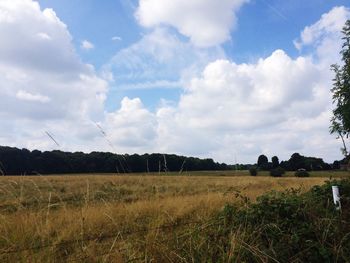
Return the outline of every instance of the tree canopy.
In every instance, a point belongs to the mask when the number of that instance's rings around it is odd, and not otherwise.
[[[340,52],[343,65],[333,64],[331,67],[335,74],[333,81],[332,93],[333,103],[336,106],[333,110],[333,115],[331,119],[331,123],[330,130],[331,134],[336,134],[342,141],[343,146],[341,149],[345,157],[349,154],[348,149],[347,151],[346,141],[349,137],[350,131],[350,20],[347,20],[345,25],[342,30],[343,36],[343,43],[341,52]]]
[[[295,171],[299,169],[305,169],[309,171],[329,170],[333,169],[333,167],[329,164],[324,162],[322,158],[311,157],[307,157],[299,154],[300,153],[293,153],[288,161],[281,161],[280,166],[286,170],[293,171]],[[336,167],[334,168],[339,168],[340,167]]]
[[[0,175],[43,174],[85,173],[119,173],[142,172],[164,172],[171,171],[175,172],[209,170],[224,170],[229,169],[228,165],[215,162],[213,159],[202,159],[191,157],[180,156],[171,154],[162,154],[158,153],[141,155],[135,154],[130,155],[126,154],[122,155],[108,152],[96,152],[86,153],[80,152],[46,151],[42,152],[37,150],[30,151],[26,149],[22,149],[0,146]]]
[[[277,156],[273,156],[271,160],[272,162],[272,168],[277,168],[279,165],[279,160]]]
[[[265,170],[269,169],[268,168],[269,163],[268,162],[268,158],[264,155],[263,154],[258,157],[257,165],[260,169]]]

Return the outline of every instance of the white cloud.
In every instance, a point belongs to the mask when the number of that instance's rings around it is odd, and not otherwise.
[[[50,98],[46,96],[39,94],[32,94],[26,91],[20,90],[16,92],[16,98],[20,99],[21,100],[31,101],[35,101],[43,103],[46,103],[50,101]]]
[[[293,59],[281,50],[277,50],[269,56],[251,64],[236,64],[224,59],[209,63],[200,76],[192,78],[186,87],[179,101],[176,105],[163,104],[158,108],[155,114],[144,108],[140,100],[124,98],[120,109],[114,113],[110,113],[105,124],[111,139],[120,149],[127,150],[133,149],[138,152],[151,151],[175,153],[205,157],[211,157],[217,160],[232,163],[236,155],[238,162],[254,162],[259,154],[263,153],[270,156],[277,155],[282,159],[288,159],[292,153],[297,152],[307,155],[315,155],[325,158],[329,161],[340,157],[337,141],[330,136],[328,132],[331,105],[329,89],[331,84],[329,74],[324,73],[329,70],[313,62],[312,57],[300,57]]]
[[[116,41],[121,41],[122,39],[122,38],[118,36],[115,36],[111,38],[111,40]]]
[[[160,145],[166,145],[165,150],[174,151],[189,148],[189,153],[197,150],[199,144],[201,151],[193,153],[204,155],[210,153],[211,157],[220,156],[226,161],[233,161],[232,156],[235,151],[245,160],[250,160],[263,151],[278,154],[289,151],[281,146],[293,135],[295,139],[304,129],[303,125],[290,131],[281,129],[285,123],[303,122],[307,123],[329,110],[329,92],[329,81],[325,81],[319,68],[313,64],[310,58],[300,57],[294,60],[289,57],[281,50],[277,50],[270,56],[264,59],[260,59],[256,64],[236,64],[223,59],[209,64],[203,72],[201,77],[192,79],[177,107],[171,110],[159,109],[159,116],[163,116],[164,112],[168,112],[165,119],[160,118],[160,127],[161,131],[167,130],[160,134]],[[315,129],[311,129],[312,131],[306,135],[312,143],[312,135]],[[327,131],[328,123],[323,122],[321,126]],[[305,143],[301,150],[307,149],[309,143]],[[250,154],[252,146],[254,150]],[[166,120],[171,120],[171,124]],[[170,124],[172,128],[167,128]]]
[[[331,37],[334,33],[339,35],[345,23],[349,16],[349,9],[343,6],[335,7],[327,13],[323,14],[320,20],[310,26],[306,26],[301,33],[301,37],[300,41],[295,41],[295,44],[298,49],[302,48],[303,46],[312,44],[314,45],[318,45],[320,41],[327,37]]]
[[[166,25],[174,27],[182,34],[190,38],[192,43],[198,46],[203,47],[218,45],[230,39],[230,31],[235,27],[237,18],[236,14],[242,5],[249,0],[222,0],[218,1],[206,0],[197,0],[193,1],[183,0],[164,0],[160,1],[154,0],[140,0],[138,8],[135,15],[139,23],[145,27],[156,27],[160,25]]]
[[[155,10],[155,22],[141,22],[157,27],[137,43],[119,52],[107,65],[104,73],[110,81],[114,77],[117,88],[121,86],[141,89],[182,84],[183,88],[180,100],[176,103],[163,102],[155,112],[148,110],[139,98],[123,98],[119,109],[113,112],[104,112],[108,83],[97,75],[91,65],[83,64],[72,46],[72,38],[64,24],[51,9],[41,10],[39,4],[30,0],[2,0],[0,4],[0,110],[0,144],[43,149],[51,149],[55,147],[45,134],[46,130],[51,131],[64,150],[112,150],[93,122],[98,122],[105,130],[108,138],[117,152],[165,152],[210,157],[219,161],[234,162],[236,155],[239,162],[254,162],[259,154],[264,153],[270,156],[277,154],[282,159],[288,158],[293,152],[324,157],[329,161],[340,157],[339,144],[328,132],[331,104],[330,91],[332,75],[327,64],[339,50],[341,42],[337,17],[345,11],[346,18],[350,11],[341,7],[333,9],[310,27],[311,33],[302,37],[298,42],[304,53],[297,58],[292,58],[280,49],[254,63],[238,64],[227,60],[221,48],[202,49],[195,46],[204,39],[193,31],[186,31],[193,43],[186,43],[165,28],[159,28],[158,24],[170,24],[182,32],[182,24],[176,20],[166,21],[156,12],[170,12],[167,5],[174,4],[174,12],[185,21],[194,7],[203,7],[203,17],[207,17],[208,1],[158,1],[160,10]],[[235,13],[243,2],[227,1],[214,4],[220,7],[226,6],[233,19]],[[221,43],[225,38],[208,34],[208,43]],[[140,2],[139,13],[143,3],[153,4],[152,0]],[[178,5],[184,8],[184,14],[178,14]],[[229,32],[229,28],[222,22],[224,32]],[[331,52],[324,52],[326,46],[333,48]],[[311,46],[317,51],[303,50]],[[201,13],[194,13],[202,20]],[[229,17],[225,11],[223,17]],[[212,17],[208,21],[216,20]]]
[[[339,52],[334,52],[339,50],[341,46],[341,41],[338,40],[342,37],[341,31],[347,19],[350,19],[350,9],[343,6],[337,6],[333,8],[328,12],[322,15],[319,21],[309,26],[306,26],[301,33],[300,38],[294,41],[295,47],[300,51],[306,48],[310,47],[317,51],[312,53],[323,63],[329,65],[336,62],[340,60]]]
[[[70,71],[74,73],[83,70],[84,66],[80,62],[71,43],[72,38],[67,30],[66,26],[56,15],[52,9],[46,9],[41,11],[38,3],[30,0],[4,0],[0,2],[0,32],[1,36],[0,47],[0,60],[2,65],[6,64],[9,66],[25,70],[45,72],[49,74],[53,73]]]
[[[198,128],[225,130],[239,129],[241,130],[258,128],[262,126],[267,126],[280,121],[284,118],[288,118],[290,106],[295,102],[310,101],[314,96],[313,89],[316,89],[314,81],[320,77],[316,67],[312,63],[309,59],[301,57],[295,60],[290,59],[282,50],[277,50],[269,57],[265,59],[261,59],[255,64],[244,64],[238,65],[225,60],[219,60],[208,65],[200,78],[194,78],[180,102],[179,107],[186,115],[187,122]],[[199,118],[195,117],[200,113],[206,113]]]
[[[239,64],[226,60],[218,60],[208,64],[200,76],[192,78],[182,95],[178,105],[160,108],[157,113],[158,123],[158,144],[163,151],[209,156],[219,160],[234,162],[234,155],[238,155],[238,161],[245,162],[253,162],[261,152],[270,156],[277,154],[282,160],[287,158],[296,151],[302,154],[322,157],[329,161],[341,158],[339,142],[329,134],[328,130],[332,107],[330,89],[332,85],[332,73],[329,68],[330,63],[339,62],[333,54],[338,54],[341,44],[341,35],[339,31],[342,27],[341,22],[334,23],[340,19],[343,23],[350,13],[345,7],[337,7],[322,16],[320,20],[308,28],[312,28],[312,37],[305,37],[301,46],[310,46],[314,48],[304,55],[294,59],[290,57],[282,50],[277,50],[268,57],[262,58],[255,63],[247,64]],[[325,52],[325,45],[332,46],[332,52]],[[319,30],[326,32],[321,34]]]
[[[37,36],[43,40],[51,40],[52,38],[47,34],[42,32],[39,32],[38,34],[37,32]]]
[[[104,73],[107,79],[115,81],[118,85],[117,87],[124,89],[134,89],[138,88],[143,89],[147,87],[148,89],[161,87],[164,84],[163,88],[178,86],[181,79],[186,77],[186,74],[191,74],[200,72],[205,65],[211,61],[225,57],[223,50],[217,47],[206,49],[201,49],[197,48],[190,43],[182,42],[176,35],[171,33],[166,28],[158,28],[145,35],[136,43],[126,48],[119,51],[104,67]]]
[[[119,150],[123,149],[128,152],[133,151],[140,151],[142,148],[146,151],[153,147],[154,140],[157,135],[156,130],[157,125],[153,114],[146,109],[144,107],[140,99],[136,98],[132,100],[126,97],[122,100],[120,109],[115,112],[107,114],[106,119],[104,123],[107,134],[109,134],[112,141],[117,145]]]
[[[81,43],[81,48],[85,50],[89,50],[94,49],[94,45],[90,42],[86,40],[83,40]]]
[[[58,18],[53,10],[49,9],[41,10],[38,3],[30,0],[2,0],[0,4],[0,92],[1,99],[0,108],[0,120],[2,124],[0,128],[0,144],[33,148],[50,149],[51,147],[43,131],[48,130],[67,138],[61,140],[63,147],[69,147],[73,149],[83,143],[75,141],[82,129],[92,119],[104,118],[104,102],[107,90],[107,83],[96,75],[92,66],[82,63],[76,53],[72,44],[72,38],[67,29],[66,25]]]

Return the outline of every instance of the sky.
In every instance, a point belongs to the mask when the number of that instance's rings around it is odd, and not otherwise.
[[[255,163],[260,153],[270,157],[277,155],[280,160],[286,160],[295,152],[308,156],[320,157],[329,162],[342,158],[340,148],[342,143],[328,132],[333,108],[330,89],[334,75],[330,68],[331,64],[340,63],[341,30],[350,15],[350,2],[343,0],[220,0],[106,0],[102,1],[84,0],[0,0],[0,145],[43,150],[84,151],[109,151],[117,153],[170,153],[207,158],[226,163]],[[53,136],[59,145],[49,138],[48,133]]]

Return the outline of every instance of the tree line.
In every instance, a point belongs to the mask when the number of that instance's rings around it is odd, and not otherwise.
[[[331,164],[324,162],[322,158],[310,157],[304,156],[298,153],[293,153],[289,159],[290,160],[282,161],[280,162],[277,156],[272,157],[270,163],[266,155],[261,154],[258,158],[256,166],[261,170],[269,171],[277,168],[281,168],[287,171],[296,171],[299,169],[304,169],[308,171],[316,171],[327,170],[340,169],[342,164],[346,164],[346,159],[339,161],[335,161]]]
[[[0,146],[0,174],[5,175],[13,175],[54,174],[77,173],[115,173],[148,172],[171,172],[199,171],[206,170],[226,170],[230,167],[223,163],[218,163],[211,159],[202,159],[191,157],[180,156],[172,154],[162,154],[158,153],[138,155],[140,154],[124,155],[107,152],[93,152],[89,153],[77,152],[65,152],[57,150],[44,152],[37,150],[30,151],[26,149],[20,149],[12,147]]]
[[[58,150],[46,151],[20,149],[12,147],[0,146],[0,175],[15,175],[56,174],[81,173],[122,173],[173,172],[200,171],[227,170],[248,170],[254,166],[260,170],[270,171],[280,167],[286,171],[295,171],[302,168],[308,171],[314,171],[340,169],[341,165],[347,163],[347,159],[339,161],[335,161],[331,164],[324,162],[322,158],[308,157],[295,153],[288,160],[280,162],[278,156],[273,156],[270,162],[267,156],[263,154],[259,156],[256,164],[242,164],[228,165],[224,163],[219,163],[210,158],[204,159],[181,156],[173,154],[164,154],[158,153],[138,155],[140,154],[116,154],[108,152],[93,152],[89,153],[77,152],[66,152]]]

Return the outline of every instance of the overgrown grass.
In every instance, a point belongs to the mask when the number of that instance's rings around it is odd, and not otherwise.
[[[160,176],[140,175],[118,176],[84,176],[4,177],[0,178],[0,262],[60,262],[65,261],[88,262],[221,262],[263,262],[274,261],[287,262],[289,243],[281,250],[291,233],[300,226],[286,217],[273,217],[278,209],[285,206],[291,211],[309,208],[321,209],[308,200],[325,195],[328,199],[322,200],[329,204],[325,209],[331,209],[330,191],[320,188],[314,188],[318,195],[303,194],[313,186],[323,184],[325,178],[283,178],[239,176],[233,177],[202,173],[198,176]],[[306,221],[305,226],[311,225],[310,232],[322,229],[335,230],[327,225],[337,219],[325,220]],[[299,189],[282,193],[274,192],[257,199],[261,195],[272,190],[283,191],[290,188]],[[316,216],[316,211],[324,216],[324,210],[309,210]],[[330,242],[327,238],[329,234],[327,234],[324,243]],[[287,226],[283,225],[278,225],[284,221]],[[296,257],[296,263],[302,257]]]

